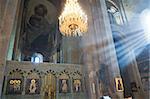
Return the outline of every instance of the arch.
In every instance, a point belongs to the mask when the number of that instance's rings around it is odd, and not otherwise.
[[[75,79],[82,79],[82,74],[78,71],[77,71],[73,73],[72,78]]]
[[[118,9],[119,9],[119,8],[115,2],[111,0],[106,0],[106,2],[110,3],[112,5]]]
[[[59,79],[69,79],[70,78],[68,74],[64,73],[61,73],[59,77]]]
[[[121,25],[123,24],[123,21],[120,10],[116,3],[114,1],[110,0],[106,0],[106,2],[108,13],[110,20],[111,25],[112,24],[116,24]]]

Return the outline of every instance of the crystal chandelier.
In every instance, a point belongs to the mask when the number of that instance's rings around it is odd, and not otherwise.
[[[87,16],[82,10],[77,0],[66,0],[66,3],[64,9],[59,18],[59,28],[61,33],[65,36],[82,36],[83,33],[87,32],[87,24],[88,26],[87,20]]]

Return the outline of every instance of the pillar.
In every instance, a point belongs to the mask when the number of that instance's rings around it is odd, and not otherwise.
[[[104,87],[108,87],[109,91],[107,95],[108,95],[115,99],[123,99],[123,92],[117,92],[115,86],[115,77],[121,77],[116,54],[115,47],[113,40],[111,27],[109,21],[109,19],[107,11],[106,4],[105,0],[87,0],[89,1],[87,5],[89,7],[87,8],[85,7],[87,10],[89,26],[88,27],[88,33],[83,38],[84,54],[85,52],[86,56],[84,59],[85,70],[86,69],[87,69],[87,73],[89,74],[87,78],[89,82],[89,86],[88,90],[90,90],[89,93],[89,99],[96,99],[100,98],[100,95],[106,95],[102,93],[98,87],[99,87],[99,85],[97,81],[99,79],[97,75],[98,70],[101,68],[100,64],[104,64],[108,67],[107,72],[109,73],[105,75],[109,78],[107,79],[109,80],[105,81],[110,83],[107,85],[102,86]]]
[[[146,99],[142,85],[140,74],[138,68],[136,61],[136,58],[134,52],[130,50],[129,54],[128,54],[130,62],[129,66],[131,67],[128,67],[129,75],[130,83],[135,82],[137,89],[137,91],[133,92],[132,93],[133,98],[138,99]]]
[[[23,30],[21,30],[22,24],[22,20],[24,17],[25,16],[22,17],[22,16],[24,12],[23,13],[24,7],[24,0],[21,0],[20,5],[19,12],[18,10],[18,14],[17,18],[18,16],[16,23],[17,23],[16,26],[14,33],[15,31],[15,38],[12,39],[15,39],[13,43],[15,43],[15,47],[13,46],[12,52],[14,49],[14,54],[13,52],[14,57],[13,55],[14,60],[19,61],[21,61],[21,56],[20,43],[20,35]]]
[[[56,99],[59,99],[59,77],[57,75],[56,80]]]
[[[18,7],[19,1],[20,0],[7,0],[6,7],[4,13],[3,18],[1,22],[0,35],[0,96],[2,96],[2,85],[3,87],[2,83],[3,85],[4,73],[6,64],[6,60],[8,48],[10,39],[11,33],[13,29],[13,27],[15,20],[16,12]]]
[[[22,95],[25,95],[26,89],[27,76],[26,72],[24,75],[23,88]]]
[[[70,89],[71,91],[70,90],[71,94],[71,99],[74,99],[74,95],[73,88],[73,78],[71,76],[69,81],[70,85]]]

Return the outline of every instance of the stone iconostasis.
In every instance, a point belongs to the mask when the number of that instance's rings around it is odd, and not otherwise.
[[[8,72],[8,75],[6,76],[5,83],[6,90],[4,92],[9,95],[18,95],[16,94],[25,95],[42,95],[45,97],[51,96],[56,97],[57,94],[77,93],[82,93],[83,91],[83,86],[82,74],[77,70],[78,71],[73,71],[71,72],[67,70],[63,70],[59,72],[55,71],[54,71],[51,69],[44,72],[36,69],[35,68],[31,70],[27,71],[25,71],[22,69],[17,68]]]

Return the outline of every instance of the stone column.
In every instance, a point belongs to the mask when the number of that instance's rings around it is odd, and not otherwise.
[[[22,95],[25,95],[26,89],[27,76],[26,72],[24,75],[24,80],[23,83],[22,81],[23,85]]]
[[[20,52],[18,48],[19,44],[20,32],[22,24],[22,16],[24,4],[24,0],[21,0],[21,1],[18,6],[15,17],[15,21],[14,22],[13,27],[10,38],[8,50],[7,55],[7,60],[12,60],[12,57],[14,53],[14,58],[15,60],[19,60],[15,58],[17,57],[18,58],[19,55],[16,56],[17,53],[18,55]],[[15,47],[14,45],[15,43]]]
[[[107,70],[108,74],[104,75],[108,77],[108,80],[105,82],[108,82],[108,84],[103,86],[108,88],[108,92],[107,95],[108,95],[115,99],[123,99],[123,92],[117,92],[115,86],[115,77],[120,77],[120,72],[116,55],[115,46],[113,40],[112,33],[109,21],[105,0],[88,0],[88,9],[87,7],[88,13],[88,23],[89,21],[88,31],[87,35],[83,37],[83,45],[85,48],[84,53],[87,55],[84,60],[85,60],[87,72],[89,73],[89,78],[88,76],[89,81],[89,85],[92,86],[87,89],[92,90],[89,92],[90,94],[89,98],[92,99],[98,99],[100,96],[101,95],[97,92],[103,93],[97,88],[94,87],[100,84],[97,84],[97,79],[100,79],[97,77],[97,73],[100,68],[101,68],[101,64],[105,64],[108,68]]]
[[[3,87],[4,89],[2,93],[3,94],[6,94],[7,89],[7,85],[8,81],[9,78],[5,76],[5,81]],[[2,95],[2,96],[3,96],[4,95]]]
[[[53,63],[57,63],[57,54],[58,54],[56,50],[53,56]]]
[[[0,39],[0,56],[1,54],[0,59],[0,71],[1,69],[0,74],[0,96],[2,93],[2,87],[4,75],[5,68],[6,64],[6,60],[8,48],[11,34],[15,20],[16,12],[18,8],[19,0],[7,0],[6,7],[3,18],[1,22]]]
[[[127,18],[124,7],[123,2],[123,0],[118,0],[119,4],[119,6],[120,10],[123,23],[127,23],[128,22]]]
[[[24,5],[24,0],[21,0],[20,7],[18,14],[17,25],[16,24],[15,38],[14,37],[15,41],[14,40],[15,44],[15,48],[13,45],[13,49],[12,52],[14,49],[14,53],[12,54],[14,54],[13,58],[15,59],[13,60],[20,61],[21,61],[21,56],[20,43],[20,35],[23,30],[23,28],[21,31],[22,24],[23,26],[22,21],[24,17],[22,17],[22,16],[24,12],[23,13]]]
[[[130,50],[129,54],[128,54],[130,62],[130,66],[129,64],[130,67],[128,67],[130,82],[131,83],[135,82],[137,88],[137,92],[132,92],[133,96],[133,98],[138,99],[146,99],[143,88],[142,89],[142,84],[140,75],[136,61],[136,58],[134,52]]]
[[[61,48],[60,53],[60,63],[63,63],[63,52]]]
[[[0,28],[1,30],[1,25],[3,18],[5,10],[7,3],[8,0],[0,0]]]
[[[74,78],[70,77],[70,82],[68,83],[70,83],[71,95],[72,96],[71,99],[74,99],[73,86],[73,79]]]
[[[56,99],[59,99],[59,79],[57,75],[56,82]]]

